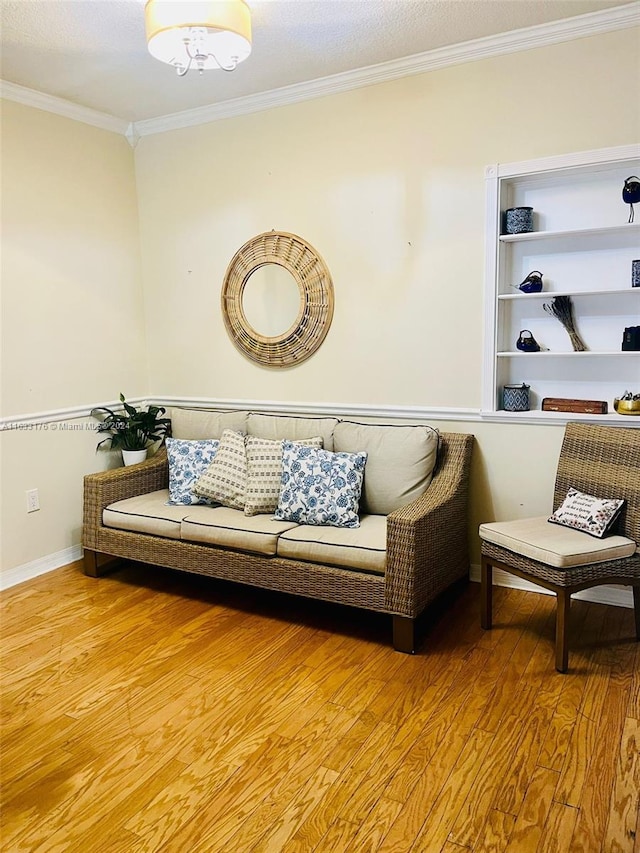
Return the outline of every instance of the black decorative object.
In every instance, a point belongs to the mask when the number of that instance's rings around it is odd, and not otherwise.
[[[640,351],[640,326],[633,326],[625,328],[623,335],[622,348],[621,346],[622,351]]]
[[[505,213],[505,233],[510,234],[527,233],[533,231],[533,207],[521,206],[507,209]]]
[[[517,349],[523,352],[530,353],[540,351],[540,347],[530,331],[525,329],[520,331],[519,337],[516,343]]]
[[[515,288],[526,294],[538,293],[543,290],[543,281],[542,277],[543,275],[540,271],[534,270],[528,274],[525,279]]]
[[[628,222],[633,224],[634,218],[634,204],[640,202],[640,179],[634,175],[625,179],[622,191],[622,198],[625,203],[630,205],[630,212]]]
[[[523,383],[520,385],[513,384],[503,386],[503,409],[506,411],[529,411],[530,407],[529,398],[529,394],[530,386]]]
[[[640,259],[636,260],[632,260],[632,265],[631,286],[635,288],[636,287],[640,287]]]

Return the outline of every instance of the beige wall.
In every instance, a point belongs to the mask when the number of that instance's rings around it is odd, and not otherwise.
[[[637,106],[637,32],[626,31],[469,64],[291,106],[141,139],[136,152],[151,389],[155,393],[235,398],[467,407],[480,406],[486,165],[627,143],[640,139],[640,110]],[[335,284],[336,306],[332,329],[317,355],[298,367],[279,371],[257,368],[234,349],[224,329],[219,304],[222,278],[233,253],[250,237],[271,229],[293,231],[311,242],[327,262]]]
[[[145,379],[142,305],[138,275],[136,207],[131,149],[116,135],[8,103],[4,111],[4,198],[9,227],[3,242],[4,415],[114,398],[121,388],[125,393],[300,402],[476,408],[480,407],[486,165],[635,142],[640,138],[640,111],[637,106],[637,31],[629,30],[456,67],[243,117],[143,138],[135,151],[148,373]],[[272,371],[255,366],[235,351],[224,330],[219,305],[221,281],[231,256],[250,237],[273,228],[299,233],[323,255],[333,275],[337,307],[330,334],[314,358],[290,370]],[[11,525],[3,557],[8,568],[79,542],[80,474],[103,462],[93,455],[92,435],[41,433],[37,438],[4,432],[4,534]],[[440,428],[474,433],[478,439],[473,471],[471,537],[476,561],[478,521],[548,512],[562,428],[459,422],[437,422]],[[24,490],[46,484],[47,509],[28,517],[24,512]],[[30,446],[34,455],[25,470],[18,461]]]
[[[262,113],[145,138],[136,149],[151,392],[216,398],[480,408],[481,385],[485,194],[485,165],[630,143],[640,139],[640,110],[637,99],[637,31],[624,31],[469,64]],[[301,366],[279,372],[254,366],[234,349],[223,327],[219,303],[221,284],[228,261],[247,238],[271,229],[294,231],[310,241],[326,260],[335,284],[336,308],[331,331],[318,353]],[[473,472],[471,538],[474,561],[479,559],[478,522],[492,519],[546,513],[551,507],[554,474],[563,428],[456,422],[435,424],[441,428],[475,433],[478,440]]]
[[[147,380],[139,254],[138,220],[133,153],[124,137],[12,102],[2,101],[2,416],[7,417],[116,399],[120,390],[133,397],[146,393]],[[95,437],[91,432],[56,431],[49,426],[48,430],[2,431],[2,567],[6,570],[80,543],[82,473],[102,467],[108,460],[94,455]],[[26,515],[25,489],[40,488],[41,511]]]

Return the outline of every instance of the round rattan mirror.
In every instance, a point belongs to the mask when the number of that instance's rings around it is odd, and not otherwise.
[[[332,281],[325,263],[312,246],[298,236],[289,233],[272,231],[258,235],[247,242],[236,252],[228,267],[224,278],[221,301],[225,326],[235,346],[253,362],[271,367],[284,367],[298,364],[311,356],[322,343],[328,332],[333,316],[334,298]],[[245,311],[245,289],[254,273],[272,263],[285,269],[294,279],[300,294],[299,309],[293,323],[282,333],[270,336],[255,329],[248,320]],[[269,322],[269,328],[278,328],[278,323]],[[277,299],[275,292],[271,305],[276,305]],[[266,282],[274,276],[264,276]]]

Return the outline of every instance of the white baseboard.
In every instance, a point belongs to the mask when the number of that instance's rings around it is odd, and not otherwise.
[[[6,589],[81,559],[83,552],[82,545],[77,545],[2,572],[0,576],[0,590]],[[595,603],[632,608],[634,607],[632,589],[604,585],[575,593],[573,597]],[[493,576],[494,585],[507,587],[544,594],[554,594],[544,588],[533,584],[525,580],[498,569],[494,569]],[[472,563],[470,571],[470,581],[480,583],[480,566]]]
[[[584,600],[589,602],[630,608],[634,607],[632,589],[603,585],[575,593],[572,598]],[[531,583],[519,577],[498,569],[493,569],[493,584],[496,585],[544,594],[553,595],[551,591]],[[470,573],[471,581],[480,582],[480,566],[472,563]]]
[[[0,576],[0,589],[6,589],[76,561],[82,558],[83,550],[81,545],[76,545],[2,572]]]

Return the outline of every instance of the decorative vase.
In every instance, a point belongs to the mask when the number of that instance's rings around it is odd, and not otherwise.
[[[147,456],[147,449],[139,450],[124,450],[123,448],[122,453],[123,461],[125,466],[133,465],[144,461]]]
[[[512,384],[503,386],[503,409],[506,411],[512,411],[517,412],[530,410],[529,394],[530,386],[523,383],[519,385]]]
[[[526,294],[538,293],[543,290],[543,275],[539,270],[534,270],[528,274],[525,278],[517,287],[517,289]]]
[[[540,350],[540,346],[530,331],[525,329],[520,331],[519,337],[516,343],[516,348],[521,351],[526,353],[539,352]]]
[[[531,232],[534,230],[533,223],[533,207],[523,206],[507,209],[505,213],[505,228],[506,234],[514,234]]]

